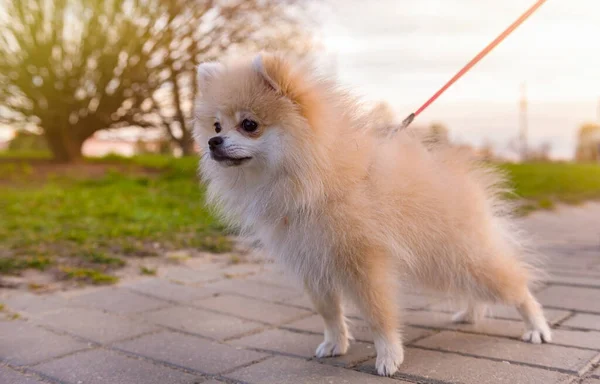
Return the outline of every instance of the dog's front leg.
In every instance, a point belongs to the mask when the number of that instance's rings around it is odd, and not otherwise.
[[[348,281],[348,288],[372,330],[377,355],[376,368],[379,375],[386,376],[392,376],[398,369],[404,358],[403,347],[399,330],[398,307],[396,299],[398,285],[396,277],[393,273],[388,260],[380,255],[374,254],[364,258],[364,265],[358,265],[354,275]]]
[[[318,357],[323,357],[343,355],[347,352],[349,344],[349,335],[342,307],[340,291],[330,287],[317,288],[305,283],[306,290],[313,303],[316,310],[322,317],[325,325],[324,340],[317,348],[315,354]]]

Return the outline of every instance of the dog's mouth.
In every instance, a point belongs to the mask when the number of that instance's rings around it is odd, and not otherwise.
[[[232,157],[225,155],[213,152],[211,152],[211,158],[221,164],[228,166],[238,166],[245,162],[249,161],[253,157]]]

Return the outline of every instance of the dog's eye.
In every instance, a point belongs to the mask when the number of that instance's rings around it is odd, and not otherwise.
[[[242,129],[247,132],[253,132],[258,128],[258,124],[254,121],[249,119],[244,119],[241,124]]]
[[[214,126],[216,133],[222,132],[221,131],[222,129],[220,123],[215,121]]]

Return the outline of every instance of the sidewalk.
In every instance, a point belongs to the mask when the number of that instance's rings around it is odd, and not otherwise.
[[[299,288],[272,264],[250,263],[231,265],[195,262],[161,269],[158,276],[127,281],[111,287],[91,288],[51,295],[39,295],[10,291],[1,292],[0,301],[5,307],[0,322],[0,384],[64,383],[96,384],[247,383],[286,384],[322,383],[333,384],[408,383],[571,383],[600,384],[600,203],[589,204],[579,207],[561,208],[556,212],[539,212],[525,219],[525,226],[536,235],[548,260],[550,276],[537,294],[554,329],[552,345],[533,345],[518,341],[524,326],[515,310],[498,306],[478,327],[450,323],[452,306],[442,298],[425,296],[416,291],[409,291],[403,297],[404,319],[405,361],[393,379],[374,375],[375,351],[368,328],[354,309],[350,306],[351,330],[356,339],[345,357],[318,359],[311,356],[322,339],[322,323]]]

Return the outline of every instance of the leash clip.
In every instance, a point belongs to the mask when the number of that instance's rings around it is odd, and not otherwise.
[[[401,131],[405,129],[412,123],[416,116],[415,113],[412,113],[406,117],[399,126],[398,126],[392,130],[391,134],[393,135],[397,133],[399,131]]]

